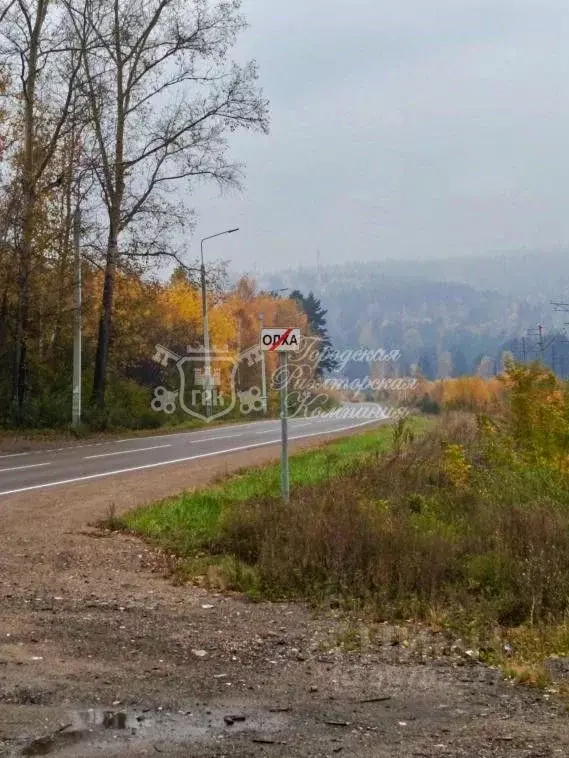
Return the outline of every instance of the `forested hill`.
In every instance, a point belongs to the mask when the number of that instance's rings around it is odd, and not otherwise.
[[[529,254],[515,256],[441,261],[360,263],[283,272],[269,276],[267,284],[274,288],[292,287],[314,292],[328,310],[328,325],[332,341],[339,347],[359,346],[399,348],[404,352],[403,368],[408,369],[414,363],[420,364],[424,372],[431,375],[477,371],[485,357],[498,362],[505,349],[521,355],[524,348],[528,357],[537,352],[537,344],[527,332],[539,324],[549,329],[561,328],[567,317],[554,314],[550,301],[568,299],[569,278],[564,273],[569,265],[569,253]],[[558,354],[566,349],[558,345]]]
[[[284,281],[290,278],[326,282],[341,279],[350,283],[356,283],[370,276],[375,280],[383,278],[407,280],[411,277],[421,280],[466,284],[478,290],[490,290],[520,298],[527,297],[533,300],[543,299],[547,302],[566,296],[569,300],[569,248],[537,251],[526,250],[484,256],[412,261],[406,260],[388,260],[368,262],[356,262],[333,266],[322,266],[318,273],[316,267],[304,268],[271,274],[271,281]]]

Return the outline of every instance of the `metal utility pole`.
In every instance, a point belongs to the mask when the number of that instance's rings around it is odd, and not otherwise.
[[[81,422],[82,388],[82,267],[80,246],[81,224],[81,211],[78,204],[75,211],[73,221],[74,280],[74,305],[73,328],[73,379],[72,402],[72,425],[74,429],[78,429]]]
[[[211,362],[209,334],[206,282],[206,273],[204,261],[204,243],[208,240],[224,235],[233,233],[239,231],[237,227],[203,238],[200,243],[201,259],[200,273],[201,278],[202,317],[203,331],[204,355],[204,385],[206,404],[206,415],[209,419],[212,414],[212,389]]]
[[[567,344],[569,340],[560,338],[560,334],[555,334],[547,340],[545,337],[543,325],[538,325],[537,329],[532,330],[528,330],[528,335],[532,334],[536,334],[538,339],[538,347],[540,354],[540,360],[544,361],[546,352],[551,346],[551,368],[554,374],[556,374],[557,364],[559,364],[559,370],[563,379],[564,371],[564,358],[562,354],[556,350],[556,344]],[[569,313],[569,303],[559,302],[552,302],[555,312]]]
[[[554,312],[569,313],[569,303],[565,302],[558,302],[552,301],[551,304],[553,306]],[[565,357],[562,350],[560,351],[559,358],[560,370],[561,378],[564,379],[565,377]],[[566,344],[568,341],[567,339],[563,339],[559,341]],[[567,322],[565,322],[565,326],[568,326]]]
[[[267,389],[266,376],[266,370],[265,355],[263,350],[261,353],[261,371],[262,393],[263,412],[266,416],[268,409]],[[264,325],[264,313],[260,313],[259,316],[261,331],[262,332]]]
[[[212,413],[211,380],[211,367],[209,337],[208,312],[207,305],[206,280],[205,268],[203,254],[203,240],[202,242],[200,275],[201,274],[202,321],[203,327],[204,363],[204,386],[206,405],[206,415],[209,419]]]
[[[544,327],[540,324],[534,329],[528,329],[528,336],[533,336],[537,337],[537,347],[539,354],[539,360],[543,362],[545,353],[550,346],[554,343],[556,337],[555,335],[547,340],[545,337]]]
[[[565,379],[564,356],[564,348],[560,348],[559,353],[555,348],[557,344],[562,345],[569,344],[566,333],[564,331],[563,337],[557,336],[556,342],[552,346],[552,369],[555,374],[556,372],[556,365],[558,365],[558,372],[561,379]]]
[[[238,328],[237,351],[237,382],[238,390],[241,391],[242,390],[241,369],[241,362],[240,358],[242,349],[242,320],[240,316],[238,319]]]

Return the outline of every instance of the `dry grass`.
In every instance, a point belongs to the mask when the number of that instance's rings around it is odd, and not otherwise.
[[[376,620],[415,619],[443,629],[455,629],[486,661],[502,666],[516,682],[545,687],[550,679],[545,662],[554,655],[569,659],[569,392],[542,367],[513,365],[506,376],[504,406],[489,419],[458,412],[446,414],[433,430],[416,438],[405,422],[382,432],[381,453],[376,439],[355,438],[323,456],[316,451],[298,459],[291,501],[285,504],[278,496],[277,470],[252,471],[213,490],[131,515],[135,528],[182,557],[182,580],[198,570],[205,581],[223,589],[242,589],[259,598],[302,598],[365,610]],[[358,642],[350,632],[342,644],[349,648]]]
[[[550,472],[497,470],[487,458],[479,429],[473,419],[454,415],[445,420],[434,432],[377,460],[368,460],[332,480],[297,489],[294,498],[287,504],[274,497],[253,498],[224,510],[216,549],[255,569],[259,591],[270,597],[340,597],[374,607],[378,615],[428,617],[433,608],[446,608],[452,617],[484,625],[534,623],[563,618],[569,610],[569,517],[558,479]],[[508,490],[508,484],[519,478],[532,482],[523,498],[521,485]]]

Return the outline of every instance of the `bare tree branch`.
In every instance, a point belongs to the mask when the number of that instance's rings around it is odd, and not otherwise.
[[[10,0],[5,6],[5,7],[0,10],[0,24],[2,23],[11,9],[15,4],[17,0]]]
[[[175,239],[176,230],[183,230],[192,220],[180,199],[184,188],[190,189],[192,182],[213,179],[221,184],[238,184],[239,167],[227,160],[228,134],[240,127],[267,131],[267,104],[256,86],[257,71],[253,62],[241,68],[228,62],[228,53],[244,23],[235,0],[79,0],[61,0],[70,20],[81,59],[80,90],[90,111],[90,165],[99,183],[107,213],[109,229],[93,394],[98,403],[103,402],[116,269],[130,259],[148,260],[163,257],[178,260]],[[175,187],[179,198],[177,207],[168,201],[168,192]]]

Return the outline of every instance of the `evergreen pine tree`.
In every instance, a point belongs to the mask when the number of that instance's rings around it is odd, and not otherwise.
[[[306,298],[299,290],[295,290],[290,293],[290,298],[296,301],[306,315],[311,333],[321,341],[319,347],[321,352],[322,358],[318,366],[316,374],[319,378],[327,371],[333,371],[337,364],[333,354],[333,347],[328,332],[326,318],[327,310],[322,306],[321,302],[311,291]]]

